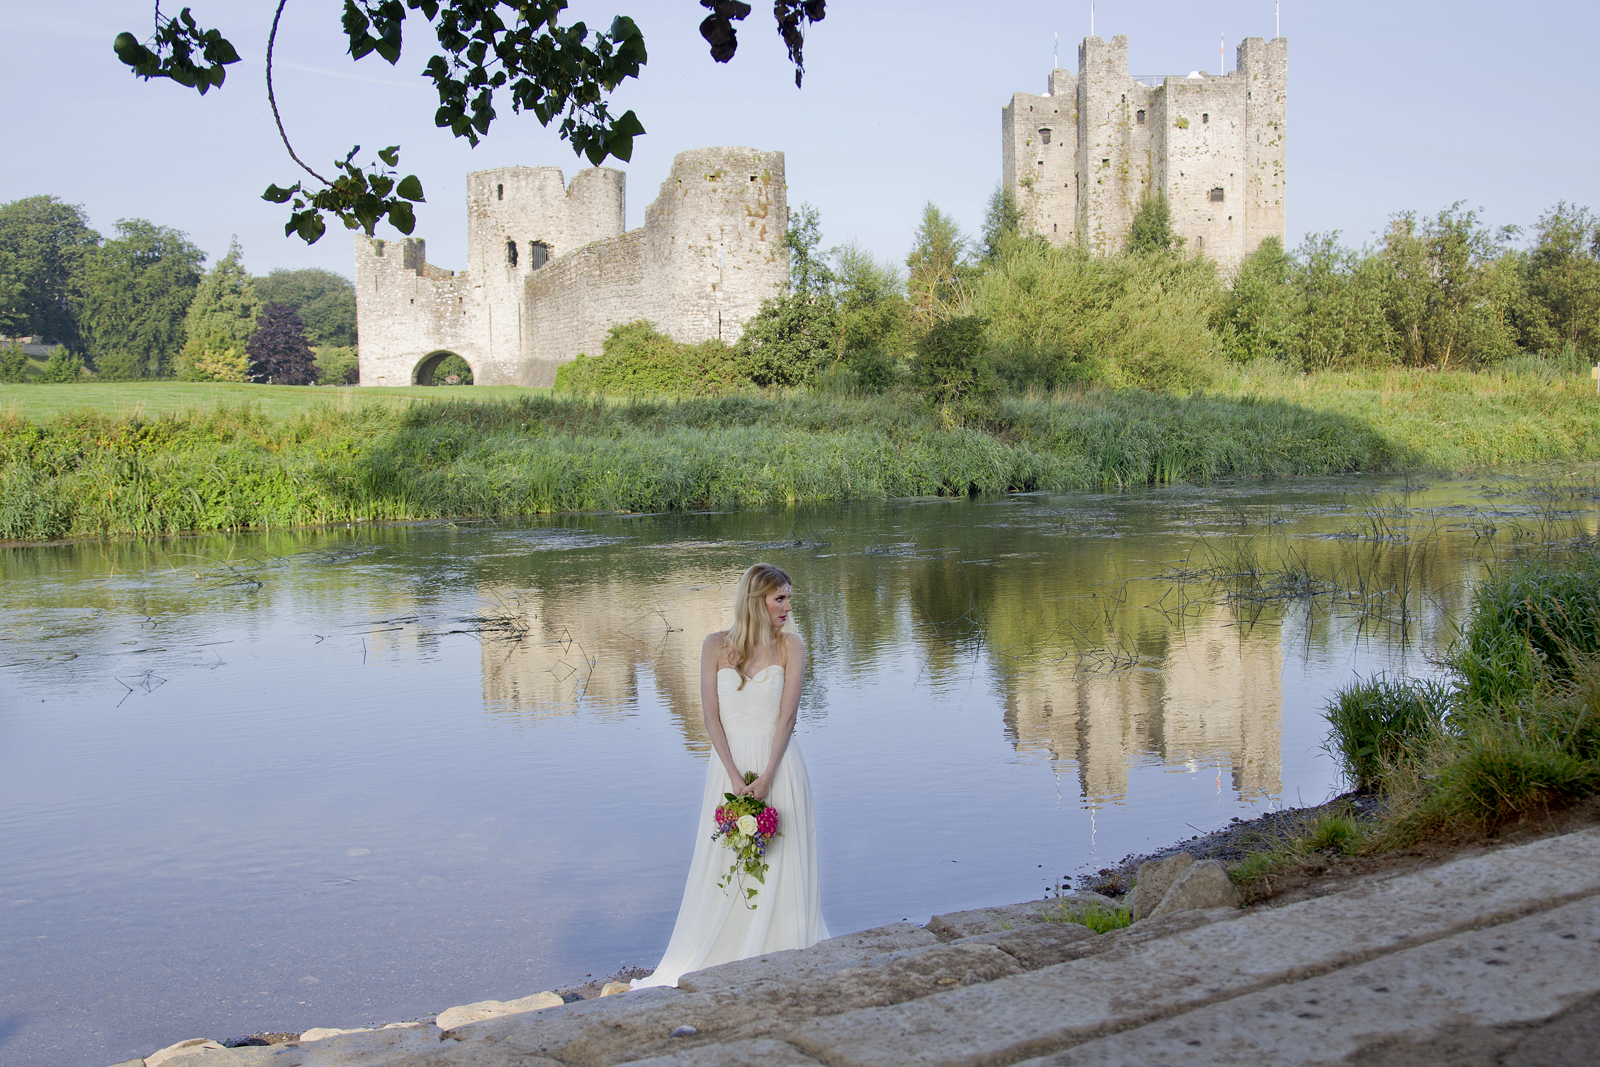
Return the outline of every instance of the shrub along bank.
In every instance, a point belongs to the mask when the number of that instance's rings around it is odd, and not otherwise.
[[[481,402],[450,400],[393,405],[329,403],[276,419],[246,405],[154,417],[81,412],[35,424],[14,409],[0,420],[0,539],[33,539],[608,509],[651,511],[676,508],[753,507],[936,494],[1121,487],[1208,479],[1410,469],[1464,469],[1600,457],[1600,404],[1577,378],[1391,371],[1347,376],[1237,376],[1223,393],[1169,394],[1100,390],[1009,397],[972,404],[961,423],[950,412],[904,395],[838,396],[809,392],[619,402],[538,394]]]

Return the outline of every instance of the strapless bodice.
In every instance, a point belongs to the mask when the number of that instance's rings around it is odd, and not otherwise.
[[[730,666],[717,671],[717,689],[721,723],[726,734],[741,734],[771,732],[777,724],[783,688],[784,671],[781,664],[770,664],[745,681],[743,688],[739,688],[739,672]]]

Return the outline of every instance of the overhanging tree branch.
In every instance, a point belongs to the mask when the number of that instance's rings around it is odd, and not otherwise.
[[[496,118],[495,97],[509,93],[513,114],[530,110],[545,127],[559,119],[558,133],[595,166],[612,156],[625,162],[644,127],[632,110],[613,116],[605,99],[625,78],[635,77],[648,59],[643,37],[631,17],[617,15],[606,32],[592,34],[581,21],[565,27],[557,21],[568,0],[344,0],[342,24],[354,60],[375,52],[393,66],[403,49],[403,23],[411,12],[420,13],[433,29],[440,49],[422,71],[438,92],[435,124],[476,145]],[[415,226],[411,203],[423,201],[421,185],[414,175],[397,180],[394,172],[369,163],[370,173],[352,162],[359,146],[335,164],[343,173],[329,181],[301,160],[286,135],[272,85],[272,63],[276,34],[286,0],[278,0],[267,48],[267,95],[280,136],[292,160],[325,187],[310,193],[298,182],[287,188],[271,185],[262,196],[275,203],[295,202],[286,231],[313,243],[324,233],[323,211],[369,233],[385,217],[405,234]],[[147,45],[125,32],[114,41],[115,54],[141,78],[164,77],[203,93],[224,83],[225,67],[240,58],[218,29],[200,29],[187,7],[174,19],[164,19],[157,4],[154,34]],[[774,16],[801,84],[805,26],[823,18],[824,0],[774,0]],[[730,20],[743,19],[751,9],[739,0],[701,0],[713,13],[701,27],[718,62],[728,62],[737,47]],[[397,166],[398,145],[377,153],[386,168]]]

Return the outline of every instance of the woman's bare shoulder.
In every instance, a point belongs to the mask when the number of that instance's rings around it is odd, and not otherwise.
[[[720,655],[728,648],[728,636],[726,631],[718,631],[707,635],[702,646],[703,652],[712,652]]]
[[[783,634],[784,644],[786,653],[790,653],[804,655],[805,647],[804,641],[800,634],[796,632],[786,632]]]

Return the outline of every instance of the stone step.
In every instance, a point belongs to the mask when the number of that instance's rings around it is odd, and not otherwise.
[[[1600,897],[1591,897],[1523,919],[1445,938],[1321,976],[1288,983],[1085,1044],[1053,1056],[1027,1061],[1026,1067],[1122,1067],[1127,1064],[1182,1063],[1188,1067],[1254,1067],[1261,1064],[1329,1065],[1362,1062],[1373,1049],[1407,1044],[1425,1054],[1411,1062],[1463,1062],[1444,1053],[1451,1046],[1469,1054],[1473,1045],[1498,1054],[1495,1030],[1539,1022],[1572,1005],[1593,997],[1600,986]],[[1600,1047],[1591,1043],[1583,1059],[1531,1061],[1520,1057],[1506,1062],[1589,1063],[1600,1061]]]
[[[1244,1020],[1277,1013],[1284,1049],[1318,1031],[1317,1011],[1288,1011],[1295,996],[1350,1000],[1348,1034],[1331,1037],[1328,1048],[1349,1046],[1378,1002],[1357,1005],[1360,988],[1409,991],[1384,999],[1395,1035],[1413,1033],[1399,1004],[1453,953],[1506,956],[1508,965],[1482,964],[1491,977],[1513,962],[1520,969],[1550,942],[1579,968],[1564,984],[1529,985],[1524,998],[1503,1009],[1511,1019],[1553,1014],[1575,997],[1600,992],[1588,923],[1600,890],[1600,830],[1588,830],[1468,857],[1430,869],[1372,878],[1339,893],[1280,907],[1176,912],[1103,935],[1066,923],[1036,921],[1052,914],[1050,901],[942,916],[924,929],[901,923],[838,938],[806,950],[746,960],[686,976],[679,989],[653,989],[495,1018],[402,1038],[352,1032],[297,1046],[206,1051],[174,1058],[165,1067],[601,1067],[625,1063],[680,1067],[736,1067],[748,1063],[850,1067],[911,1064],[1012,1064],[1040,1056],[1059,1063],[1180,1062],[1246,1063],[1245,1053],[1219,1039]],[[1424,1029],[1487,988],[1462,981],[1459,994],[1443,991],[1416,1016]],[[1185,1031],[1191,1019],[1219,1042],[1215,1060],[1197,1059]],[[1170,1049],[1153,1059],[1116,1060],[1139,1045]],[[1302,1062],[1273,1053],[1248,1062]]]

